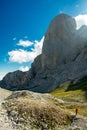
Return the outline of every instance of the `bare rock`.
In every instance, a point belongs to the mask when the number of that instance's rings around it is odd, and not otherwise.
[[[45,37],[42,50],[42,54],[36,57],[34,61],[31,66],[31,69],[27,72],[23,73],[23,72],[18,71],[11,73],[7,74],[0,83],[0,86],[8,89],[15,90],[19,90],[26,89],[39,92],[49,92],[56,88],[58,85],[59,84],[63,83],[63,82],[75,80],[79,79],[86,75],[87,75],[87,26],[83,26],[78,30],[76,30],[76,24],[75,19],[65,14],[60,14],[53,19],[49,26],[45,35]]]

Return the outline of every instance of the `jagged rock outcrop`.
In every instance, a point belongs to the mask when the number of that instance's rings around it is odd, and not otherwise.
[[[75,80],[79,79],[84,76],[87,75],[87,26],[83,26],[78,30],[76,30],[76,24],[75,19],[65,14],[60,14],[53,19],[49,26],[45,35],[45,37],[42,50],[42,54],[36,57],[34,61],[31,66],[31,69],[25,74],[21,75],[22,77],[22,79],[20,83],[20,78],[17,78],[17,83],[13,72],[12,77],[10,77],[6,76],[1,82],[0,85],[5,87],[9,85],[10,85],[12,89],[13,86],[13,84],[11,81],[14,81],[14,85],[15,83],[17,87],[17,89],[24,89],[22,88],[28,89],[34,91],[43,92],[47,92],[51,91],[58,86],[58,84],[62,83],[68,80]],[[5,81],[8,81],[4,84],[2,83]],[[12,79],[13,76],[13,80]]]
[[[11,72],[6,75],[1,82],[0,81],[1,86],[5,86],[6,89],[14,90],[18,90],[22,89],[20,90],[24,89],[23,85],[25,81],[26,77],[26,72],[16,71],[15,72]],[[20,87],[21,84],[21,89]]]

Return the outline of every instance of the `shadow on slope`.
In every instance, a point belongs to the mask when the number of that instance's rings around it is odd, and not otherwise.
[[[85,77],[77,81],[79,82],[75,83],[75,81],[68,81],[60,85],[58,85],[58,87],[54,90],[51,92],[51,95],[59,99],[61,99],[65,102],[64,105],[64,106],[67,110],[75,113],[75,109],[78,108],[79,110],[79,114],[83,116],[86,116],[87,118],[87,76],[85,76]]]
[[[65,91],[67,91],[65,92],[69,91],[81,90],[86,93],[84,95],[87,102],[87,76],[86,76],[81,79],[77,81],[79,82],[74,83],[74,81],[72,81]]]

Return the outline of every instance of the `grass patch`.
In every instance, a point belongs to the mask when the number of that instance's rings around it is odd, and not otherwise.
[[[87,88],[87,76],[81,79],[75,84],[74,84],[70,82],[69,81],[64,83],[59,86],[52,92],[51,91],[51,95],[57,98],[64,100],[66,102],[62,105],[70,112],[74,112],[75,114],[75,109],[78,108],[79,110],[79,114],[85,116],[87,116],[87,102],[86,98],[87,90],[86,92]]]

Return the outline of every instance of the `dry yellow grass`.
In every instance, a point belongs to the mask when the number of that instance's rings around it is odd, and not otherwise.
[[[5,108],[6,108],[9,115],[10,116],[12,116],[12,111],[15,111],[16,115],[14,116],[13,117],[13,118],[18,117],[19,122],[24,123],[22,124],[26,125],[30,125],[29,124],[33,127],[41,128],[39,127],[41,127],[43,123],[48,127],[46,128],[50,128],[52,129],[59,125],[59,126],[62,125],[66,125],[67,123],[68,118],[66,112],[61,108],[53,102],[48,99],[46,100],[47,96],[46,98],[43,98],[44,97],[46,96],[42,96],[42,97],[41,99],[38,99],[37,95],[35,100],[35,97],[28,95],[24,96],[21,96],[16,98],[8,99],[5,104]],[[22,122],[20,120],[20,118],[23,118]],[[29,123],[26,123],[27,122]]]
[[[4,100],[6,98],[10,95],[11,95],[12,92],[8,90],[1,88],[0,89],[0,101]]]
[[[73,90],[74,89],[67,91],[66,91],[70,83],[68,82],[65,83],[60,86],[60,88],[55,89],[52,93],[51,91],[51,95],[57,98],[59,98],[65,101],[65,103],[63,105],[66,109],[68,112],[72,112],[75,113],[75,109],[78,108],[79,110],[79,114],[83,116],[86,116],[87,118],[87,102],[85,96],[85,91],[81,90],[83,89],[79,89]]]

